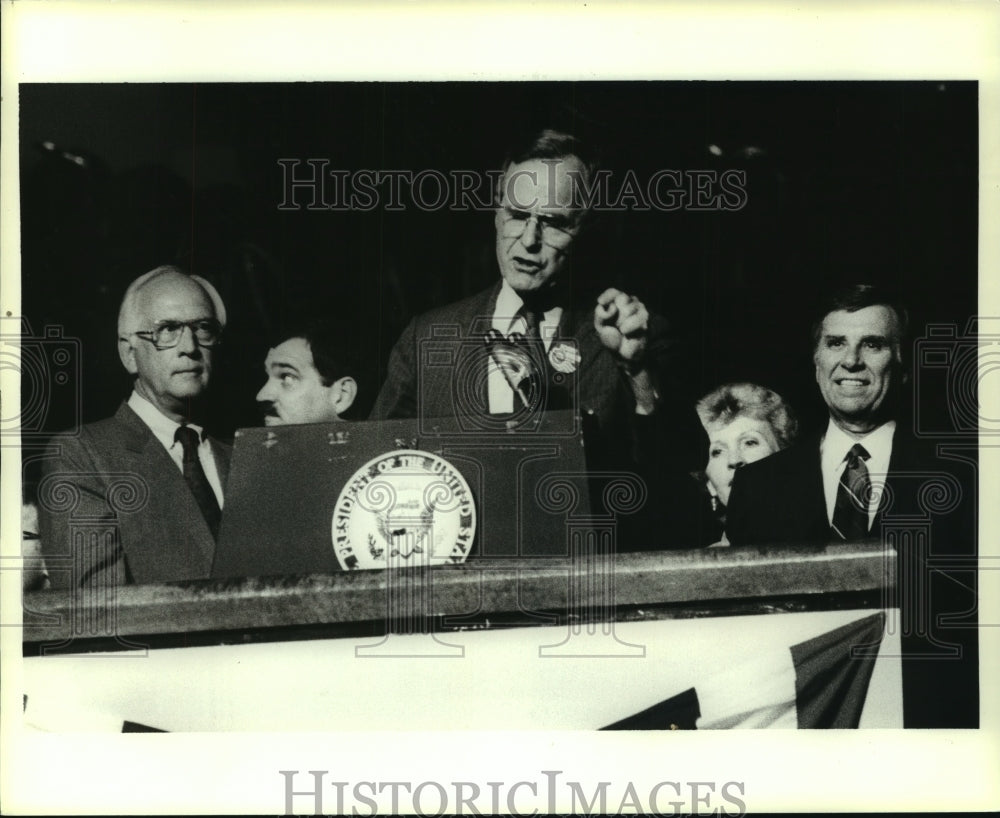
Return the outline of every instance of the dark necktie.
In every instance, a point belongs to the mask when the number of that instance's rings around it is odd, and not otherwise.
[[[547,375],[547,368],[544,345],[540,335],[540,313],[526,305],[522,305],[518,313],[525,321],[525,332],[523,338],[518,339],[516,333],[511,337],[522,344],[530,359],[530,367],[526,378],[522,381],[520,391],[515,391],[515,404],[522,405],[524,401],[520,399],[521,392],[531,396],[532,403],[537,403]]]
[[[848,541],[865,539],[868,534],[868,502],[871,492],[870,475],[864,462],[871,456],[861,444],[855,444],[846,455],[846,467],[841,475],[836,496],[832,526],[834,533],[842,539]]]
[[[183,449],[183,475],[211,531],[214,540],[217,537],[221,513],[217,499],[204,471],[198,455],[199,435],[194,429],[182,425],[175,431],[175,441],[180,443]]]

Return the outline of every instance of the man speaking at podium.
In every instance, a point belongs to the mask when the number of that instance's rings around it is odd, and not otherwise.
[[[478,318],[505,338],[519,337],[544,346],[548,365],[579,372],[579,413],[593,415],[604,434],[610,431],[625,412],[644,417],[653,414],[659,404],[656,364],[664,340],[650,329],[650,316],[640,300],[615,289],[606,289],[593,305],[581,310],[572,305],[571,265],[580,234],[587,226],[588,211],[580,205],[580,182],[588,183],[595,168],[581,142],[567,134],[546,130],[508,158],[498,190],[498,205],[495,212],[496,256],[502,281],[489,289],[457,303],[433,310],[412,320],[391,352],[387,376],[372,413],[373,420],[400,417],[451,417],[472,407],[457,405],[450,384],[418,390],[418,341],[431,336],[434,326],[458,325],[469,337]],[[525,395],[494,355],[487,382],[489,415],[505,415],[518,411]],[[546,408],[567,408],[563,402],[546,401]],[[556,338],[576,341],[562,347]],[[421,373],[424,378],[433,377],[430,370]]]
[[[589,469],[639,471],[650,483],[650,505],[668,501],[656,487],[675,464],[657,462],[647,453],[660,450],[656,438],[662,431],[663,397],[669,398],[672,406],[689,405],[665,387],[677,357],[662,320],[650,314],[639,298],[609,286],[589,303],[581,303],[573,285],[572,267],[584,233],[590,229],[590,191],[597,165],[581,141],[568,134],[546,129],[508,156],[498,188],[494,218],[496,256],[501,281],[483,292],[413,318],[390,353],[387,376],[372,412],[371,418],[454,418],[463,414],[518,419],[538,411],[573,409],[583,419]],[[482,367],[475,371],[454,372],[424,364],[419,346],[443,327],[459,327],[460,336],[473,346],[479,339]],[[682,523],[693,515],[688,510],[671,520],[671,540],[691,546],[697,531]],[[688,509],[697,507],[685,481],[670,479],[673,498]]]

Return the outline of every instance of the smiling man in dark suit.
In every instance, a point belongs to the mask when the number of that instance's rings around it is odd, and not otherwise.
[[[214,350],[226,321],[225,307],[215,288],[206,280],[163,265],[136,279],[127,289],[118,316],[118,345],[121,362],[134,378],[134,390],[112,418],[84,426],[77,437],[60,437],[50,450],[40,488],[40,533],[54,588],[155,582],[208,577],[213,559],[231,448],[210,437],[194,420],[211,378]],[[103,525],[99,532],[92,527],[96,521]]]
[[[833,294],[820,311],[812,333],[815,378],[830,416],[824,433],[736,471],[728,508],[726,530],[731,545],[873,541],[893,547],[897,553],[896,602],[902,613],[904,724],[908,727],[970,727],[978,725],[977,640],[974,624],[938,631],[939,614],[964,614],[975,607],[975,593],[963,572],[936,571],[938,583],[933,585],[928,557],[962,557],[975,554],[975,473],[939,456],[932,445],[917,438],[902,421],[901,386],[908,380],[903,358],[908,332],[908,312],[889,294],[870,284],[848,286]],[[959,647],[958,657],[950,655],[948,645]]]
[[[650,490],[650,504],[668,505],[661,489],[669,484],[669,494],[685,511],[672,517],[669,527],[656,526],[658,535],[676,545],[700,545],[700,527],[686,511],[698,507],[692,481],[671,463],[651,462],[667,427],[662,418],[665,409],[690,405],[676,394],[677,345],[667,336],[664,320],[650,313],[639,298],[610,286],[588,301],[574,286],[573,267],[593,215],[588,194],[597,163],[584,143],[569,134],[546,129],[511,152],[503,165],[494,214],[496,259],[501,279],[491,287],[464,300],[417,316],[408,324],[391,353],[386,378],[371,415],[373,419],[408,417],[435,418],[478,417],[486,428],[502,429],[504,425],[555,410],[572,409],[583,419],[588,463],[592,469],[633,469],[645,474]],[[420,345],[446,336],[461,340],[473,366],[428,367]],[[643,547],[665,547],[651,541]],[[667,407],[661,395],[671,397]]]
[[[901,349],[906,330],[907,312],[869,285],[858,285],[837,294],[825,309],[813,332],[815,377],[830,416],[823,437],[789,449],[736,474],[728,510],[727,534],[732,544],[847,540],[856,541],[878,536],[879,528],[873,525],[879,508],[878,476],[882,482],[901,457],[909,460],[908,441],[896,433],[899,390],[906,377],[902,367]]]

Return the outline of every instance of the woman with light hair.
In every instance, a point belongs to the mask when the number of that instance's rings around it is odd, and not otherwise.
[[[792,411],[778,394],[765,387],[750,383],[730,383],[719,387],[697,402],[696,409],[709,440],[708,461],[704,471],[704,478],[711,500],[713,511],[724,527],[725,511],[736,469],[788,447],[794,442],[798,429],[798,423]],[[722,544],[728,544],[723,533]]]

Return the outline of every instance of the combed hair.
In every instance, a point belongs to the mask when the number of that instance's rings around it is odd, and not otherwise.
[[[328,321],[311,320],[292,324],[274,334],[274,347],[294,338],[303,339],[308,345],[312,354],[314,365],[324,386],[330,386],[342,377],[349,376],[357,380],[359,366],[352,348],[351,339],[347,332],[333,325]]]
[[[580,139],[566,132],[546,128],[523,141],[514,145],[507,154],[502,165],[504,175],[511,165],[533,160],[560,159],[575,155],[584,166],[586,179],[582,180],[587,184],[591,182],[599,166],[599,161],[595,151]],[[497,186],[498,202],[502,187],[502,179]]]
[[[208,280],[196,275],[190,275],[178,267],[171,265],[162,265],[140,276],[131,283],[125,292],[119,312],[117,328],[119,338],[124,338],[134,331],[137,323],[136,309],[139,294],[144,287],[155,279],[168,274],[175,274],[187,277],[195,282],[203,289],[213,305],[215,317],[224,329],[227,318],[224,304],[217,290]]]
[[[703,397],[696,405],[696,410],[705,429],[720,423],[726,424],[743,415],[768,423],[774,433],[780,449],[788,448],[795,440],[798,432],[798,422],[792,410],[776,392],[757,384],[741,382],[722,385]]]
[[[271,346],[275,347],[291,339],[299,338],[307,342],[322,385],[328,387],[345,376],[353,378],[357,385],[357,395],[355,401],[341,416],[344,420],[358,420],[366,418],[374,397],[369,376],[363,366],[359,347],[357,343],[358,332],[355,327],[332,322],[328,319],[307,318],[295,320],[271,335]]]
[[[861,283],[846,285],[829,293],[820,301],[815,313],[815,319],[812,326],[812,340],[814,351],[819,343],[824,320],[830,313],[838,311],[854,312],[872,306],[887,306],[896,317],[899,334],[898,344],[894,349],[898,361],[901,357],[901,351],[908,338],[909,328],[909,317],[907,309],[894,293],[877,285]]]

